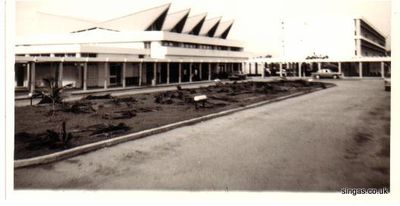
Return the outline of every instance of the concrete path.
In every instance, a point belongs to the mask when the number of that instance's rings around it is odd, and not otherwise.
[[[51,164],[15,170],[15,189],[91,189],[182,190],[236,190],[332,191],[339,192],[341,187],[380,187],[389,185],[389,162],[388,149],[389,143],[390,93],[384,91],[382,81],[334,81],[338,86],[330,89],[240,112],[194,125],[177,129],[161,134],[107,148],[59,162]]]

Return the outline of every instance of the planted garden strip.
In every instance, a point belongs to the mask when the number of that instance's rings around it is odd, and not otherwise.
[[[66,102],[59,101],[56,105],[48,104],[20,107],[15,108],[15,144],[14,155],[15,159],[27,159],[62,151],[67,149],[107,140],[115,137],[147,130],[158,127],[213,114],[273,99],[299,92],[309,92],[319,88],[325,88],[330,85],[317,82],[293,81],[278,81],[274,82],[254,82],[234,83],[189,89],[178,88],[174,91],[164,91],[152,93],[114,97],[110,95],[92,95],[76,101]]]
[[[322,90],[322,88],[317,88],[310,91],[304,91],[291,94],[286,96],[282,96],[274,99],[264,101],[241,107],[223,111],[216,113],[203,116],[170,124],[156,128],[146,130],[118,137],[89,144],[76,147],[70,149],[55,153],[32,158],[17,160],[14,161],[14,168],[18,168],[41,164],[44,164],[68,158],[110,146],[129,141],[160,133],[168,131],[177,128],[190,125],[215,118],[234,113],[240,111],[264,105],[270,103],[280,101],[291,98],[306,94],[312,92]]]

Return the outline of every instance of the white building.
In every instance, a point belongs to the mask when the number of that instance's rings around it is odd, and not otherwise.
[[[278,58],[257,58],[249,61],[245,68],[246,72],[252,75],[265,75],[265,69],[273,71],[266,75],[285,75],[299,77],[310,76],[312,72],[315,72],[328,65],[335,70],[342,72],[345,77],[382,77],[389,75],[390,71],[390,57],[387,57],[386,44],[386,37],[377,29],[366,20],[360,17],[355,18],[349,17],[323,17],[317,16],[313,18],[282,19],[281,24],[281,36],[282,55]]]
[[[308,19],[286,19],[281,21],[282,29],[282,44],[283,56],[290,58],[305,58],[313,55],[328,56],[331,58],[345,58],[367,56],[386,56],[386,39],[385,35],[375,28],[364,19],[359,17],[355,18],[347,17],[315,17]]]
[[[18,19],[22,22],[26,22],[27,30],[31,29],[30,35],[18,38],[16,43],[15,84],[17,90],[33,90],[37,87],[43,86],[43,78],[53,78],[63,85],[71,83],[82,92],[93,89],[108,89],[112,87],[121,89],[151,85],[178,83],[200,81],[208,81],[215,78],[225,78],[229,72],[242,69],[242,62],[248,59],[244,50],[242,42],[226,39],[233,24],[233,20],[223,21],[221,17],[207,18],[206,14],[191,15],[190,9],[173,12],[169,12],[170,4],[166,4],[120,17],[104,21],[91,21],[39,12],[35,14],[35,19]]]

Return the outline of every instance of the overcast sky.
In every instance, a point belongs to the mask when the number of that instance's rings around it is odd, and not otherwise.
[[[163,0],[59,0],[22,0],[17,2],[17,6],[16,11],[18,15],[36,11],[41,11],[70,16],[74,16],[91,19],[103,20],[131,13],[140,9],[144,9],[167,3],[172,3],[170,12],[191,8],[191,15],[195,14],[208,12],[208,18],[223,16],[223,20],[235,19],[235,23],[228,38],[244,41],[246,44],[246,50],[264,55],[271,54],[275,56],[279,55],[281,51],[280,36],[280,22],[282,18],[302,18],[324,16],[363,16],[386,36],[390,38],[391,16],[391,1],[385,0],[309,0],[303,1],[297,0],[171,0],[169,1]]]

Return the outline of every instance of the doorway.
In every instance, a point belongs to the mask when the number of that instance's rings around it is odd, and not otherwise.
[[[121,78],[122,70],[122,64],[120,63],[111,63],[110,66],[110,77],[109,75],[110,81],[110,86],[114,87],[117,86],[121,86],[122,84]]]

